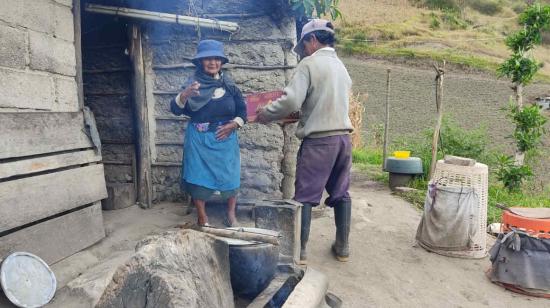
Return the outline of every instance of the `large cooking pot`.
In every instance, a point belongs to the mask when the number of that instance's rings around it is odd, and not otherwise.
[[[230,273],[232,287],[235,294],[245,298],[252,299],[261,293],[267,286],[272,279],[276,271],[279,255],[279,247],[275,245],[267,243],[262,243],[226,238],[220,238],[229,245]],[[278,236],[278,232],[270,230],[254,228],[229,228],[235,230],[240,230],[268,235]]]

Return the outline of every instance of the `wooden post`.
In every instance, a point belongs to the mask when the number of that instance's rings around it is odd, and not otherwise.
[[[387,148],[389,136],[388,134],[389,124],[390,116],[389,118],[390,106],[390,86],[391,88],[390,79],[391,69],[387,69],[387,77],[386,96],[385,117],[384,130],[384,134],[383,155],[383,163],[382,168],[385,172],[386,168]]]
[[[150,208],[152,203],[151,163],[149,128],[148,108],[146,104],[146,94],[145,71],[140,26],[137,24],[132,24],[129,29],[130,53],[133,74],[132,79],[132,90],[134,105],[134,112],[137,142],[136,147],[137,162],[138,202],[141,207]]]
[[[196,228],[197,230],[205,233],[217,236],[247,241],[251,241],[269,243],[274,245],[279,246],[279,241],[278,236],[249,232],[242,230],[232,230],[215,228],[213,227],[204,226]]]
[[[74,43],[75,47],[76,67],[76,76],[77,90],[79,110],[83,110],[84,105],[83,82],[82,52],[81,33],[81,0],[73,0],[73,10],[74,32]]]
[[[438,113],[436,125],[433,136],[432,147],[432,158],[430,168],[429,178],[432,179],[433,174],[435,170],[437,159],[438,142],[440,137],[440,131],[442,123],[443,117],[443,109],[442,96],[445,64],[444,60],[442,68],[440,68],[434,65],[434,68],[436,72],[436,80],[435,78],[436,86],[436,101],[437,113]]]

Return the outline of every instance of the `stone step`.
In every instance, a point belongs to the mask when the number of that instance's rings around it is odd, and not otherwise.
[[[116,270],[123,264],[134,254],[134,250],[128,250],[115,253],[104,261],[88,269],[78,277],[69,282],[66,286],[59,290],[51,303],[45,306],[49,308],[57,308],[70,307],[75,308],[94,307],[98,302],[100,298],[107,286],[111,281]]]

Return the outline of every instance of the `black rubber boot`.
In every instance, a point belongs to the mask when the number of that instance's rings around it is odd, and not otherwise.
[[[351,224],[351,200],[342,200],[335,204],[334,209],[336,229],[336,240],[332,246],[332,250],[337,260],[343,262],[347,262],[350,254],[349,249],[349,236]]]
[[[300,264],[304,265],[307,264],[307,255],[306,248],[309,237],[311,221],[312,205],[307,203],[303,203],[302,211],[301,216],[301,233],[300,237],[301,241],[300,260]]]

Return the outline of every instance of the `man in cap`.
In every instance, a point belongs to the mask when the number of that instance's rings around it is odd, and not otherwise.
[[[351,199],[348,191],[350,183],[350,172],[352,163],[350,134],[353,129],[348,113],[349,109],[349,97],[352,81],[345,67],[334,50],[335,37],[333,24],[325,20],[315,18],[303,27],[300,41],[294,49],[302,58],[291,81],[284,90],[284,95],[278,100],[258,111],[257,122],[264,123],[283,118],[296,111],[302,111],[296,134],[302,141],[298,154],[296,170],[295,195],[294,200],[303,203],[301,231],[301,263],[306,264],[306,247],[309,236],[312,207],[319,205],[325,188],[330,196],[324,202],[330,207],[334,207],[336,230],[336,239],[331,248],[338,261],[346,262],[349,257],[349,236],[351,220]]]

